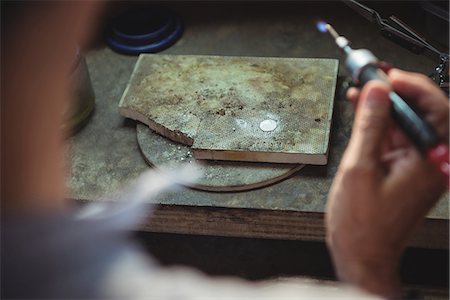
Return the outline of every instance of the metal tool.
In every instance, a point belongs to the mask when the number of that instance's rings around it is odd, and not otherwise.
[[[424,156],[436,166],[446,181],[447,187],[449,184],[449,173],[450,169],[449,160],[449,146],[440,142],[440,139],[433,127],[417,114],[412,107],[395,92],[391,90],[389,97],[392,103],[392,115],[397,124],[406,134],[410,140]],[[347,69],[351,75],[353,81],[361,86],[372,80],[378,80],[389,83],[388,77],[378,66],[379,61],[368,49],[357,49],[355,50],[350,47],[350,42],[344,37],[339,35],[331,25],[323,22],[319,22],[316,27],[322,32],[329,32],[335,40],[336,44],[347,56],[345,64]]]
[[[424,54],[439,62],[429,77],[434,81],[447,93],[449,88],[449,76],[448,72],[449,68],[449,54],[438,50],[438,49],[425,40],[425,38],[416,32],[395,16],[391,16],[387,19],[382,18],[378,12],[354,0],[344,0],[343,2],[358,13],[371,22],[376,24],[379,28],[384,36],[405,48],[416,54]]]

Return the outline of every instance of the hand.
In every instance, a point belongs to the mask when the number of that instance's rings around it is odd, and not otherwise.
[[[431,164],[423,158],[394,124],[390,116],[390,102],[388,98],[390,87],[383,83],[374,81],[367,84],[361,91],[350,89],[347,96],[357,107],[352,136],[343,157],[330,191],[326,211],[327,240],[339,279],[385,297],[400,297],[400,283],[397,269],[400,258],[412,233],[445,190],[440,175]],[[393,69],[388,74],[393,89],[413,105],[448,143],[449,123],[449,103],[447,97],[425,76]]]

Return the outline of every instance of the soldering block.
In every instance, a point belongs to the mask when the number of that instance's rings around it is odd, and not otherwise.
[[[191,146],[194,157],[200,159],[286,163],[299,163],[323,165],[327,163],[333,107],[338,68],[338,60],[332,59],[216,56],[141,54],[119,105],[120,113],[125,117],[137,120],[146,124],[154,131],[174,141]]]

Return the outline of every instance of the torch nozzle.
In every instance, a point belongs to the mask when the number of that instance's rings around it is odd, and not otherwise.
[[[336,39],[340,36],[339,35],[336,31],[331,25],[327,23],[325,26],[327,31],[332,35],[334,39]]]
[[[352,49],[349,45],[350,44],[348,40],[344,37],[339,35],[335,29],[329,24],[322,21],[321,21],[317,23],[317,27],[319,31],[324,32],[329,32],[332,37],[334,38],[335,42],[341,50],[345,52],[347,55],[351,53]]]

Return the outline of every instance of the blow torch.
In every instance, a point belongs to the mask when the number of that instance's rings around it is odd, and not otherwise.
[[[392,106],[392,116],[397,125],[399,126],[423,156],[427,158],[439,171],[443,176],[448,187],[450,170],[449,159],[449,146],[441,142],[439,137],[434,128],[429,124],[401,97],[394,91],[390,91],[389,96]],[[352,78],[354,83],[363,86],[368,82],[372,80],[379,80],[389,84],[389,80],[387,76],[379,67],[379,61],[372,52],[366,49],[352,49],[348,40],[344,37],[339,35],[331,25],[324,22],[319,22],[316,27],[322,32],[329,32],[334,39],[338,47],[345,53],[346,57],[345,65]]]

